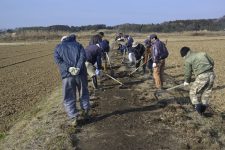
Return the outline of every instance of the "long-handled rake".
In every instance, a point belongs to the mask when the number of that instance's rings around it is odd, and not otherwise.
[[[151,57],[147,60],[148,61],[144,63],[139,66],[139,67],[132,71],[129,75],[130,76],[134,73],[141,67],[143,66],[150,60],[153,58]]]
[[[118,80],[108,74],[105,73],[105,75],[112,79],[113,80],[120,84],[119,88],[121,89],[125,89],[128,88],[128,87]]]
[[[171,91],[172,90],[179,88],[184,87],[184,86],[183,82],[182,84],[174,86],[175,87],[168,88],[164,90],[161,90],[154,92],[154,96],[158,101],[160,94]]]

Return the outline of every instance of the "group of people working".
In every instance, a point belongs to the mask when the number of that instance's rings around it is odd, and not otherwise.
[[[88,117],[88,113],[90,108],[88,84],[88,76],[90,76],[94,87],[98,89],[97,75],[101,75],[103,69],[108,67],[101,62],[107,62],[106,58],[110,49],[109,40],[103,39],[104,35],[103,31],[91,37],[89,44],[85,49],[76,39],[76,35],[72,34],[67,36],[63,36],[60,43],[56,47],[54,53],[54,57],[56,64],[58,64],[62,79],[63,91],[63,102],[67,113],[71,121],[72,125],[76,126],[77,122],[77,118],[79,114],[76,108],[77,90],[80,101],[80,106],[82,110],[82,114],[84,117]],[[124,35],[120,32],[115,39],[118,43],[119,47],[118,48],[122,55],[128,54],[130,65],[137,68],[141,65],[145,74],[146,70],[147,65],[151,73],[152,73],[157,90],[163,90],[163,85],[164,77],[163,77],[165,66],[165,60],[169,54],[165,43],[159,40],[156,34],[150,35],[144,42],[144,44],[134,41],[130,35]],[[189,47],[182,47],[180,50],[181,57],[185,58],[185,67],[184,78],[185,76],[184,86],[190,85],[193,72],[195,76],[195,80],[190,87],[190,98],[193,105],[194,105],[197,112],[202,115],[205,111],[207,109],[215,77],[213,69],[214,69],[214,64],[213,59],[203,52],[192,52]]]

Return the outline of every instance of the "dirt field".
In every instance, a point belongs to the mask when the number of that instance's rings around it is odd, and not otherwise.
[[[92,119],[88,122],[79,121],[79,128],[74,129],[65,125],[66,119],[66,115],[61,105],[61,90],[55,91],[61,83],[57,68],[54,64],[52,54],[55,43],[12,46],[0,46],[0,75],[1,95],[0,100],[1,116],[1,132],[7,133],[2,142],[2,148],[16,149],[85,149],[92,150],[107,149],[111,150],[118,149],[204,149],[214,150],[225,149],[225,105],[224,101],[225,85],[225,79],[223,73],[225,69],[224,65],[225,61],[225,37],[221,36],[217,37],[196,37],[179,35],[175,36],[161,35],[162,40],[168,40],[168,48],[170,51],[170,55],[166,63],[166,78],[165,87],[169,88],[183,82],[183,61],[179,53],[179,49],[183,46],[188,46],[197,51],[206,51],[215,61],[216,80],[214,85],[210,111],[208,117],[200,117],[194,110],[190,104],[188,96],[188,89],[175,90],[170,93],[163,93],[157,101],[153,95],[155,90],[153,80],[147,75],[141,75],[137,72],[132,78],[127,75],[134,68],[129,68],[125,65],[120,64],[121,56],[112,51],[114,69],[117,74],[118,79],[127,85],[128,89],[119,89],[118,84],[107,78],[102,83],[102,89],[94,94],[97,98],[92,100],[93,106],[91,111]],[[28,112],[35,113],[23,122],[21,117]],[[141,41],[147,36],[138,36],[138,40]],[[93,96],[93,88],[89,85],[91,95]],[[54,95],[46,101],[46,95]],[[85,45],[88,41],[84,41]]]
[[[55,44],[48,43],[48,44],[17,45],[8,45],[0,46],[0,83],[1,87],[0,94],[0,107],[1,111],[0,116],[1,121],[0,124],[0,131],[2,132],[8,130],[11,126],[13,122],[18,120],[18,116],[31,108],[38,101],[45,97],[56,88],[59,84],[59,75],[53,61],[53,51]]]

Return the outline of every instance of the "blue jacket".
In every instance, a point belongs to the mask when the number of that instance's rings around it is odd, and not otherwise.
[[[90,45],[86,47],[85,50],[88,63],[89,62],[93,64],[94,65],[97,61],[97,69],[101,69],[102,65],[101,56],[102,58],[102,48],[101,48],[96,45]]]
[[[130,36],[129,35],[127,45],[128,47],[132,47],[132,43],[134,42],[133,38]]]
[[[166,58],[161,58],[163,54],[164,55],[165,44],[158,39],[153,43],[152,44],[151,48],[152,46],[152,59],[154,63],[158,63],[161,59],[165,59]]]
[[[99,44],[102,49],[103,54],[104,53],[107,52],[108,53],[110,49],[109,42],[108,40],[103,40],[103,41],[99,43]]]
[[[58,64],[60,71],[62,79],[72,76],[68,71],[69,67],[73,67],[80,68],[80,73],[78,74],[86,74],[86,68],[84,64],[86,60],[86,57],[85,52],[83,46],[79,43],[75,41],[76,36],[72,35],[64,39],[61,43],[57,45],[55,49],[54,54],[55,63]]]

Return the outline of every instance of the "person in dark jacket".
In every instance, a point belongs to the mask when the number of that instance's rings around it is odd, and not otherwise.
[[[152,63],[153,65],[152,56],[151,47],[151,43],[150,39],[146,39],[144,42],[145,50],[144,59],[143,60],[145,64],[143,67],[144,71],[143,69],[144,73],[146,73],[146,66],[147,66],[150,72],[150,74],[151,76],[153,72]]]
[[[108,51],[106,50],[109,46],[108,43],[105,41],[103,41],[99,43],[101,44],[91,45],[87,46],[85,49],[87,60],[85,63],[85,64],[87,68],[88,75],[92,78],[92,82],[96,90],[97,88],[98,90],[97,76],[95,75],[101,75],[102,65],[102,55],[104,51]],[[96,62],[97,64],[96,70],[94,66]]]
[[[144,45],[138,42],[135,42],[131,45],[133,46],[129,49],[128,54],[129,62],[130,60],[131,64],[135,64],[135,66],[137,69],[140,65],[141,61],[144,57],[145,49]]]
[[[121,40],[122,37],[123,39],[123,33],[118,33],[117,35],[116,33],[115,41],[117,41]]]
[[[195,108],[198,113],[202,115],[205,111],[207,108],[209,104],[209,98],[210,98],[214,82],[215,77],[214,70],[214,62],[212,58],[207,54],[204,52],[192,52],[189,47],[182,47],[180,51],[181,57],[185,58],[184,75],[185,78],[184,85],[185,86],[189,85],[191,81],[192,74],[193,72],[195,76],[195,80],[193,83],[190,88],[190,98],[193,105],[195,105]]]
[[[82,90],[82,94],[80,98],[80,104],[84,114],[87,115],[88,111],[90,107],[89,98],[88,84],[87,79],[87,71],[85,65],[86,57],[84,49],[82,45],[76,41],[76,36],[73,34],[67,37],[63,37],[61,43],[56,46],[54,53],[54,57],[56,64],[58,64],[60,71],[62,79],[63,90],[63,101],[67,114],[71,120],[73,125],[76,126],[78,111],[76,108],[76,91],[78,91],[79,95],[81,90]]]
[[[109,62],[110,60],[108,59],[110,59],[108,54],[110,49],[109,42],[109,41],[105,39],[104,41],[103,39],[103,41],[99,43],[99,45],[102,49],[102,62],[104,71],[107,71],[108,63],[107,62],[107,58]]]
[[[131,48],[134,41],[132,37],[129,35],[124,35],[124,38],[126,42],[126,45],[128,49]]]
[[[101,42],[102,42],[103,36],[104,38],[104,32],[100,32],[97,34],[92,36],[89,42],[89,45],[93,45],[98,44]]]
[[[157,35],[153,34],[151,35],[150,36],[152,53],[153,66],[152,64],[153,70],[153,75],[155,83],[156,88],[159,90],[161,90],[163,88],[164,74],[165,64],[165,60],[168,55],[168,52],[166,48],[165,44],[158,39]]]

